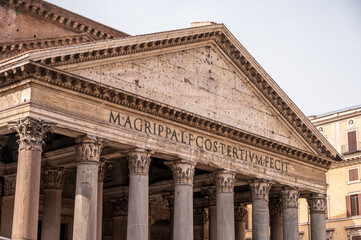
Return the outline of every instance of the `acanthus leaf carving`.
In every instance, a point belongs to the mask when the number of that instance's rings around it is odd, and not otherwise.
[[[195,169],[196,162],[189,160],[180,159],[173,162],[171,162],[165,163],[171,168],[173,175],[173,179],[175,184],[182,184],[193,185],[194,171],[194,167]]]
[[[106,139],[90,135],[81,135],[83,136],[79,136],[76,140],[76,147],[77,161],[80,162],[94,162],[98,163],[100,158],[100,154],[103,146],[107,141]]]
[[[269,182],[264,180],[255,180],[249,183],[252,195],[252,200],[261,199],[268,201],[269,199],[269,194],[271,187],[272,183]]]
[[[247,212],[248,214],[247,206],[245,204],[242,204],[235,206],[234,211],[235,209],[235,221],[238,222],[245,222],[247,218]]]
[[[282,190],[282,196],[283,208],[298,208],[299,196],[301,192],[299,189],[287,188],[286,188]]]
[[[269,204],[269,208],[270,216],[282,217],[283,215],[283,204],[281,199],[279,197],[278,199],[274,199],[270,200]]]
[[[63,168],[44,168],[42,171],[42,177],[44,184],[44,189],[62,189],[65,177],[65,169]]]
[[[103,182],[105,177],[106,170],[112,168],[112,162],[111,162],[107,160],[101,160],[99,164],[98,175],[98,180],[99,182]]]
[[[223,170],[215,173],[215,177],[216,187],[217,193],[227,192],[229,193],[233,193],[234,191],[235,177],[235,173],[230,171],[224,170]]]
[[[129,175],[148,175],[151,159],[150,157],[153,152],[151,150],[147,149],[136,149],[132,151],[131,151],[126,155],[126,159],[128,160],[129,171]]]
[[[310,213],[325,213],[326,207],[326,196],[321,194],[316,195],[312,196],[311,197],[307,199],[309,205]]]
[[[4,196],[15,195],[16,179],[16,175],[7,175],[3,177],[5,181],[4,184]]]
[[[9,129],[17,132],[19,137],[18,144],[19,142],[19,150],[35,150],[42,151],[42,146],[44,143],[43,139],[46,133],[53,132],[56,126],[56,123],[51,122],[37,119],[32,117],[27,117],[17,121],[13,121],[8,123],[8,127]]]

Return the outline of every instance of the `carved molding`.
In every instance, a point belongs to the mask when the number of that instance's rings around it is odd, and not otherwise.
[[[335,229],[333,228],[331,229],[326,229],[326,240],[333,240],[333,234]]]
[[[129,171],[129,175],[148,175],[151,160],[150,156],[154,153],[150,150],[144,149],[136,149],[133,151],[129,152],[126,156],[127,162],[128,160]]]
[[[106,139],[105,139],[90,135],[81,135],[83,136],[79,136],[76,140],[76,146],[77,162],[93,162],[98,163],[100,158],[101,151],[103,146],[107,141]]]
[[[4,181],[5,179],[4,186],[4,196],[6,196],[15,195],[16,181],[16,175],[6,175],[8,176],[4,176]]]
[[[252,200],[261,199],[268,201],[269,199],[269,192],[271,188],[272,183],[268,182],[269,181],[258,180],[254,180],[254,181],[249,183],[250,188],[251,190]]]
[[[128,199],[126,198],[119,198],[115,199],[110,199],[109,201],[111,205],[113,208],[113,215],[114,217],[123,216],[127,216],[128,214]]]
[[[62,189],[65,178],[65,169],[63,168],[45,168],[43,169],[42,170],[42,179],[44,183],[44,189]]]
[[[299,202],[299,196],[301,192],[299,189],[287,188],[282,190],[282,196],[283,208],[298,208]]]
[[[283,204],[281,200],[282,199],[273,199],[269,201],[269,208],[270,216],[281,217],[283,216]]]
[[[193,213],[193,217],[194,225],[205,225],[208,220],[208,211],[206,209],[202,208],[196,208],[198,209],[194,209]]]
[[[245,222],[247,218],[247,212],[248,214],[247,205],[243,204],[240,205],[238,205],[234,207],[235,213],[235,221],[238,222]]]
[[[9,122],[8,125],[9,129],[18,133],[19,137],[18,144],[19,142],[19,150],[35,150],[42,151],[42,146],[44,143],[43,139],[46,133],[53,132],[55,127],[56,127],[56,123],[54,123],[29,117],[16,121]]]
[[[193,181],[195,168],[196,162],[190,160],[186,160],[182,159],[181,160],[177,160],[173,162],[167,162],[166,164],[171,168],[173,175],[173,179],[175,184],[180,184],[193,185]]]
[[[233,193],[234,191],[235,177],[235,173],[230,171],[224,170],[223,170],[215,173],[215,177],[216,187],[217,193],[227,192],[228,193]]]
[[[314,195],[307,199],[307,201],[309,205],[310,213],[321,213],[325,214],[326,206],[326,196],[321,194],[317,195]]]
[[[92,81],[58,72],[54,69],[45,68],[42,64],[30,63],[25,65],[6,71],[0,73],[0,87],[9,85],[30,78],[45,82],[86,94],[100,99],[118,104],[166,119],[193,127],[224,137],[279,154],[287,156],[304,162],[323,167],[330,167],[332,162],[329,158],[337,159],[337,156],[326,157],[331,154],[327,150],[316,137],[312,135],[308,129],[296,115],[291,113],[289,108],[281,110],[287,112],[286,119],[292,119],[291,124],[298,130],[302,132],[302,136],[309,138],[320,151],[324,153],[322,156],[310,153],[279,142],[246,132],[241,129],[210,119],[167,105],[145,98],[141,98],[135,94],[130,93],[119,89],[102,87],[97,83]],[[281,106],[287,106],[284,102],[283,104],[276,104],[277,108]],[[265,85],[265,89],[269,89],[269,85]],[[279,102],[281,98],[274,98]],[[262,81],[262,89],[264,81]]]
[[[105,160],[101,160],[99,164],[98,175],[98,180],[99,182],[103,182],[105,177],[106,170],[112,168],[113,165],[112,162]]]

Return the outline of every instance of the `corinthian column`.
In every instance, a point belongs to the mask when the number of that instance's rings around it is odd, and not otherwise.
[[[149,168],[151,159],[150,158],[152,152],[148,150],[142,149],[136,149],[133,151],[128,153],[126,157],[127,157],[129,168],[129,188],[128,211],[127,239],[128,240],[148,240],[149,212],[149,204],[148,206],[149,198]]]
[[[283,210],[282,201],[279,199],[272,199],[269,204],[271,230],[271,240],[283,240]]]
[[[193,240],[193,187],[194,169],[196,162],[189,160],[185,160],[181,159],[171,163],[167,163],[171,168],[173,173],[173,177],[175,186],[174,191],[174,213],[173,240]]]
[[[97,240],[101,240],[102,238],[102,234],[103,206],[103,189],[105,173],[107,168],[111,168],[112,166],[113,165],[109,162],[104,160],[102,161],[101,161],[99,165],[98,176],[98,189],[97,208]]]
[[[252,240],[269,240],[269,208],[268,204],[269,196],[269,192],[271,187],[271,183],[266,181],[259,180],[255,180],[249,184],[250,186],[252,197]]]
[[[36,119],[27,116],[26,118],[15,122],[10,122],[8,125],[10,130],[15,130],[19,136],[19,149],[16,184],[15,195],[14,211],[12,231],[12,239],[15,240],[26,239],[33,240],[37,239],[38,216],[39,204],[40,179],[41,171],[41,157],[43,141],[43,138],[45,134],[54,130],[56,125],[57,124]]]
[[[283,239],[292,240],[298,240],[299,238],[298,223],[298,201],[300,193],[300,190],[291,188],[286,188],[282,191],[283,213]]]
[[[242,204],[235,207],[235,239],[238,240],[246,240],[246,223],[247,217],[246,219],[247,213],[247,206],[244,204]]]
[[[216,173],[215,177],[217,196],[217,240],[235,240],[235,232],[234,209],[234,191],[235,173],[230,171],[223,170]]]
[[[64,178],[65,172],[63,168],[58,168],[56,169],[43,169],[42,174],[44,185],[44,205],[42,227],[41,240],[60,240],[61,211],[61,203],[62,189]]]
[[[84,240],[82,239],[92,240],[96,240],[97,222],[97,206],[98,174],[98,168],[100,155],[103,144],[106,142],[105,140],[94,136],[84,135],[77,138],[76,143],[77,165],[76,185],[75,196],[74,216],[73,239],[76,240]]]
[[[311,225],[311,239],[314,240],[321,240],[326,239],[326,229],[325,216],[326,204],[325,195],[319,194],[315,194],[308,198],[308,202],[310,211]]]

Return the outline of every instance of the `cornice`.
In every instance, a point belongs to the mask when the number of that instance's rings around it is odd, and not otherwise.
[[[135,94],[72,74],[37,63],[31,62],[12,69],[9,69],[0,73],[0,88],[27,79],[35,79],[35,80],[48,83],[85,94],[110,102],[169,120],[202,130],[206,132],[233,140],[268,151],[325,168],[329,168],[334,159],[325,156],[321,156],[263,137],[243,130],[208,118],[173,107],[163,103],[139,96]]]
[[[1,0],[0,3],[7,4],[8,7],[16,9],[16,10],[44,20],[60,26],[64,28],[68,29],[74,32],[82,33],[86,33],[96,39],[109,39],[125,37],[130,36],[127,34],[109,27],[82,16],[49,3],[45,1],[37,0]]]
[[[75,34],[60,37],[56,37],[39,39],[32,39],[7,42],[0,43],[0,58],[7,58],[28,51],[43,49],[60,47],[89,42],[93,42],[94,41],[89,35],[85,33]]]

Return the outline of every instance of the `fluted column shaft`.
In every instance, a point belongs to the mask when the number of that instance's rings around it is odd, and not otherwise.
[[[269,192],[271,187],[271,183],[266,181],[259,180],[255,180],[249,184],[250,186],[252,197],[252,240],[269,240],[269,208],[268,204],[269,196]]]
[[[149,229],[149,174],[150,158],[151,152],[147,150],[141,149],[136,149],[133,151],[128,153],[127,157],[129,169],[129,189],[128,210],[127,233],[127,240],[147,240],[149,235],[148,233]]]
[[[97,236],[96,232],[97,230],[97,213],[98,169],[101,150],[103,145],[106,141],[97,137],[88,135],[77,137],[76,143],[77,163],[76,183],[75,198],[74,215],[73,238],[75,240],[81,240],[85,239],[90,240],[95,240]]]
[[[173,173],[174,185],[175,183],[174,192],[174,213],[173,240],[193,240],[193,183],[195,162],[188,160],[184,160],[182,159],[168,164],[171,168]]]
[[[236,173],[224,170],[216,173],[215,176],[217,196],[217,240],[235,240],[235,232],[234,209],[234,188],[235,174]]]
[[[283,239],[292,240],[298,240],[299,238],[298,221],[298,203],[300,191],[300,190],[297,189],[287,188],[283,190],[282,191],[283,213]]]
[[[60,240],[61,210],[62,185],[63,186],[65,172],[63,168],[56,168],[54,169],[43,169],[42,174],[44,185],[44,205],[42,227],[41,240]]]
[[[27,118],[14,122],[10,122],[9,125],[10,130],[15,130],[19,136],[19,152],[18,159],[16,183],[14,207],[14,211],[12,231],[12,239],[15,240],[26,239],[33,240],[37,239],[38,216],[41,167],[41,159],[43,140],[44,135],[48,132],[52,132],[56,124],[28,117]]]
[[[273,199],[275,200],[271,200],[269,204],[270,218],[271,240],[283,240],[283,210],[282,201],[279,199]]]
[[[246,229],[247,211],[247,206],[243,204],[240,205],[236,206],[235,207],[235,239],[238,240],[246,240]]]
[[[326,204],[325,195],[319,194],[315,195],[314,195],[308,199],[309,209],[310,209],[311,229],[311,239],[314,240],[321,240],[326,239],[326,229],[325,216]]]

